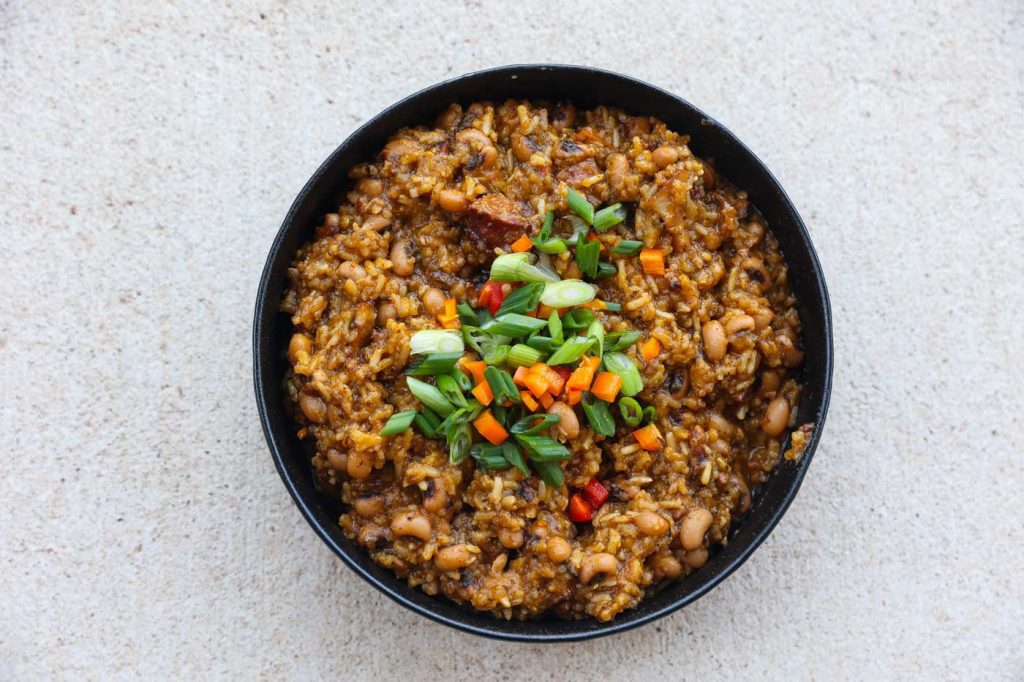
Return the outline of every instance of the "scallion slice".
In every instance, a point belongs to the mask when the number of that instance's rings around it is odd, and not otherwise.
[[[641,332],[634,330],[626,330],[626,331],[607,334],[605,339],[606,347],[606,351],[610,352],[621,350],[630,346],[637,342],[642,336]]]
[[[546,486],[554,488],[560,488],[564,482],[564,474],[557,462],[545,461],[533,461],[533,466],[539,476]]]
[[[527,339],[526,343],[529,347],[534,348],[544,353],[549,353],[555,351],[561,344],[550,337],[538,335],[534,335]]]
[[[548,320],[548,326],[551,337],[553,341],[560,343],[564,341],[563,332],[563,328],[560,317],[558,314],[557,310],[553,310]]]
[[[601,246],[601,242],[594,240],[584,240],[576,245],[575,256],[575,260],[582,274],[592,279],[596,277],[597,273]]]
[[[580,305],[592,301],[596,295],[596,287],[580,280],[569,279],[545,285],[540,301],[551,308],[561,308]]]
[[[519,420],[510,428],[510,432],[515,435],[520,435],[527,436],[536,435],[558,423],[561,418],[559,415],[551,414],[531,414]]]
[[[616,203],[601,209],[594,214],[592,224],[595,230],[599,232],[604,232],[625,220],[627,216],[627,209],[620,203]]]
[[[524,475],[528,476],[530,472],[526,463],[517,445],[510,440],[508,440],[501,444],[502,454],[506,461],[516,468],[520,470]]]
[[[594,397],[592,393],[585,391],[581,398],[584,413],[592,429],[597,433],[607,436],[612,436],[615,432],[615,427],[614,420],[608,408],[608,403]]]
[[[422,330],[414,333],[410,340],[410,353],[415,354],[442,353],[460,353],[464,352],[465,347],[461,333],[454,330]]]
[[[446,374],[452,371],[457,361],[463,356],[462,351],[450,353],[432,353],[423,357],[421,360],[412,364],[406,372],[407,375],[414,376],[433,376],[442,374]]]
[[[506,363],[511,347],[509,344],[500,344],[489,350],[484,354],[483,359],[488,365],[500,365]]]
[[[479,323],[476,313],[470,305],[464,301],[457,303],[457,308],[460,324],[464,326],[468,325],[473,326],[477,326]]]
[[[527,435],[517,435],[516,440],[524,449],[533,462],[551,462],[569,459],[571,455],[568,449],[549,436]]]
[[[485,471],[503,470],[509,468],[509,463],[504,455],[502,446],[478,443],[469,450],[469,454],[481,469]]]
[[[516,289],[509,293],[504,299],[495,316],[511,313],[525,313],[534,310],[537,306],[539,302],[541,294],[545,287],[545,283],[530,283]]]
[[[417,412],[414,416],[414,423],[424,436],[428,438],[437,438],[438,435],[434,427],[424,413],[426,410],[425,408],[423,412]]]
[[[462,371],[452,371],[450,374],[455,380],[459,387],[464,392],[470,392],[474,386],[472,379]]]
[[[507,356],[507,363],[516,367],[529,367],[540,361],[543,354],[541,350],[537,349],[525,344],[517,344],[512,346]]]
[[[462,462],[469,453],[472,441],[472,431],[468,422],[462,423],[450,430],[448,439],[450,463],[456,465]]]
[[[634,398],[628,397],[623,397],[618,402],[619,410],[623,420],[628,426],[633,427],[639,426],[643,418],[643,412],[639,403]]]
[[[457,381],[450,375],[442,375],[436,377],[437,387],[448,402],[458,407],[467,407],[466,399]]]
[[[595,318],[593,311],[585,309],[578,309],[567,312],[562,318],[562,323],[565,330],[576,330],[586,328],[592,323]]]
[[[632,360],[626,355],[620,352],[605,353],[603,360],[608,370],[620,376],[622,380],[621,392],[623,396],[634,396],[643,389],[643,382],[638,369]]]
[[[657,413],[656,409],[653,405],[649,405],[643,409],[643,420],[649,423],[655,421],[657,417]]]
[[[555,365],[568,364],[577,361],[585,353],[589,350],[594,343],[594,339],[590,338],[575,337],[572,339],[568,340],[553,353],[547,360],[547,365]]]
[[[603,348],[605,335],[603,326],[599,319],[595,319],[588,328],[587,333],[587,337],[594,340],[596,348],[596,354],[599,356],[603,355]]]
[[[406,379],[409,390],[419,400],[429,408],[440,415],[445,417],[451,414],[455,408],[444,396],[438,388],[412,377],[407,377]]]
[[[590,228],[586,221],[576,215],[569,215],[564,218],[571,224],[573,232],[572,236],[565,240],[568,245],[574,246],[584,240],[589,233]]]
[[[527,335],[545,326],[546,321],[516,313],[509,313],[496,318],[493,323],[486,327],[485,331],[492,335],[511,337],[518,337]]]
[[[644,247],[644,242],[633,240],[620,240],[611,251],[612,254],[633,255],[639,252]]]
[[[594,218],[594,208],[585,197],[577,192],[572,187],[567,187],[567,202],[571,210],[585,220],[588,224],[593,224]]]
[[[543,241],[533,240],[534,247],[538,252],[551,255],[559,254],[568,250],[568,246],[564,240],[559,238],[551,238]]]
[[[597,264],[597,271],[594,277],[596,279],[601,279],[615,275],[618,271],[615,265],[607,262],[602,261]]]
[[[537,236],[537,240],[542,242],[547,240],[549,238],[555,217],[555,213],[552,211],[547,211],[541,229]]]
[[[521,401],[521,397],[517,388],[511,376],[505,371],[493,366],[489,366],[484,371],[484,377],[491,389],[494,396],[494,401],[497,405],[501,405],[506,401],[517,403]]]
[[[620,303],[611,301],[602,301],[604,308],[607,312],[621,312],[622,306]]]
[[[392,415],[385,424],[379,433],[380,436],[386,437],[396,435],[405,432],[412,424],[417,414],[417,410],[410,410],[399,412]]]
[[[531,256],[528,252],[499,255],[492,263],[490,273],[490,279],[494,281],[507,282],[554,282],[559,280],[558,275],[545,268],[540,267],[531,263]]]

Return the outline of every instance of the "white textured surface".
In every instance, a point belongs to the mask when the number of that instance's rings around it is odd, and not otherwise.
[[[1024,425],[1024,313],[1024,12],[1014,0],[930,4],[897,2],[759,3],[592,2],[572,9],[553,2],[504,3],[487,12],[481,2],[364,3],[42,2],[0,0],[0,226],[4,247],[0,325],[0,680],[198,677],[240,679],[585,679],[848,678],[1024,678]],[[677,91],[721,120],[763,157],[806,217],[827,273],[836,317],[837,371],[828,429],[799,497],[770,539],[738,573],[700,602],[654,625],[603,641],[548,647],[488,642],[435,625],[392,604],[344,568],[302,521],[271,465],[252,401],[249,341],[254,290],[267,248],[293,196],[319,163],[355,126],[397,98],[446,77],[488,66],[527,61],[587,63],[625,72]]]

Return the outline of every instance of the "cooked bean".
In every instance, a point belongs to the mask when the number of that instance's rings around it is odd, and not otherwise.
[[[514,530],[504,527],[500,527],[497,532],[498,539],[502,546],[508,549],[516,549],[521,548],[525,541],[525,537],[522,529]]]
[[[517,132],[511,135],[510,145],[514,155],[519,161],[524,162],[529,161],[533,153],[539,150],[539,148],[534,141],[527,136]]]
[[[775,394],[781,385],[781,380],[779,372],[770,370],[764,372],[761,377],[761,383],[758,392],[758,396],[767,397]]]
[[[423,303],[427,313],[431,315],[436,316],[443,314],[445,309],[445,295],[438,289],[430,287],[423,293],[422,297]]]
[[[655,512],[651,511],[642,511],[635,517],[635,523],[638,529],[645,535],[652,537],[660,536],[668,532],[670,525],[667,520]]]
[[[437,513],[444,509],[447,503],[448,497],[447,492],[442,482],[438,479],[429,479],[427,485],[427,489],[424,493],[423,501],[423,505],[426,510],[432,513]]]
[[[383,154],[386,160],[393,164],[401,164],[403,158],[419,150],[421,146],[413,140],[406,138],[398,138],[388,143],[383,150]]]
[[[726,418],[722,415],[716,412],[712,412],[708,418],[709,425],[717,431],[720,437],[727,439],[731,438],[735,433],[735,426]]]
[[[357,538],[360,544],[369,548],[374,549],[378,548],[390,539],[388,530],[372,523],[368,523],[360,528],[357,534]]]
[[[357,190],[362,193],[372,197],[379,196],[383,190],[383,184],[380,179],[372,178],[364,178],[357,183]]]
[[[480,154],[482,158],[481,167],[485,169],[491,169],[495,164],[498,157],[498,151],[494,146],[489,145],[480,150]]]
[[[761,427],[764,432],[772,436],[779,436],[784,432],[788,424],[790,415],[790,407],[787,399],[783,396],[778,396],[769,403],[761,420]]]
[[[661,170],[677,161],[679,157],[679,153],[677,149],[672,147],[663,146],[656,149],[652,153],[652,160]]]
[[[546,410],[548,414],[559,416],[560,420],[554,427],[557,437],[563,440],[569,440],[576,437],[579,434],[580,428],[578,419],[572,407],[561,401],[555,401]]]
[[[386,302],[380,304],[377,310],[377,324],[382,327],[386,327],[387,321],[397,319],[397,310],[393,304]]]
[[[300,409],[309,421],[319,424],[327,420],[327,406],[323,399],[318,396],[306,393],[303,393],[299,400]]]
[[[293,364],[298,362],[299,354],[308,354],[312,351],[313,343],[310,337],[301,333],[296,333],[290,339],[288,347],[288,357]]]
[[[651,567],[657,579],[676,579],[682,574],[682,566],[678,560],[669,552],[664,552],[652,557],[650,561]]]
[[[335,471],[343,471],[347,469],[347,455],[334,448],[328,449],[327,456],[328,463]]]
[[[446,108],[438,117],[436,121],[436,127],[444,129],[449,129],[455,127],[461,119],[463,111],[461,105],[454,103]]]
[[[725,333],[729,336],[740,332],[754,329],[756,325],[753,317],[744,314],[732,318],[725,324],[724,329]]]
[[[612,574],[616,572],[618,568],[618,561],[612,554],[606,553],[599,553],[586,556],[581,563],[579,573],[579,579],[582,584],[588,584],[596,575],[603,574]]]
[[[360,480],[368,478],[371,474],[373,469],[373,458],[371,454],[361,451],[353,451],[348,454],[346,469],[347,473],[351,478]]]
[[[491,145],[491,140],[485,133],[475,128],[467,128],[456,134],[456,140],[467,144],[479,152]]]
[[[614,154],[608,157],[605,173],[610,187],[618,191],[623,191],[626,177],[630,169],[630,165],[627,157],[623,154]]]
[[[748,485],[742,476],[734,473],[730,478],[734,480],[736,485],[740,491],[740,496],[738,504],[738,510],[741,514],[746,512],[750,509],[752,502],[751,494]]]
[[[796,348],[792,348],[784,352],[782,359],[783,363],[786,367],[797,367],[802,364],[805,356],[804,352]]]
[[[453,189],[446,189],[439,192],[437,196],[438,205],[444,210],[448,212],[454,212],[456,213],[465,211],[468,207],[469,203],[466,197],[461,191]]]
[[[452,571],[461,569],[472,564],[477,559],[477,554],[471,551],[469,545],[463,544],[459,544],[446,547],[437,552],[434,560],[437,567],[443,571]]]
[[[329,213],[324,215],[324,225],[327,227],[338,227],[340,223],[340,218],[339,214],[335,213]]]
[[[391,521],[391,530],[395,535],[407,537],[413,537],[426,541],[430,539],[432,530],[430,521],[426,516],[412,511],[399,514]]]
[[[364,268],[355,262],[349,261],[345,261],[340,264],[337,271],[340,276],[355,281],[360,280],[366,276]]]
[[[363,228],[372,231],[379,232],[391,224],[392,220],[379,214],[375,215],[371,215],[364,219],[363,224]]]
[[[352,506],[354,510],[361,516],[367,518],[371,518],[384,511],[384,500],[379,497],[363,497],[355,499]]]
[[[700,568],[705,564],[708,558],[708,550],[704,548],[698,548],[691,551],[688,551],[683,554],[682,560],[684,564],[691,568]]]
[[[741,267],[747,274],[752,283],[757,284],[757,291],[764,291],[771,285],[771,277],[769,272],[763,261],[759,258],[753,257],[747,257],[741,263]]]
[[[711,320],[703,325],[702,330],[705,354],[710,361],[717,362],[724,358],[727,348],[727,337],[723,326],[718,320]]]
[[[415,267],[416,261],[415,257],[411,254],[411,244],[408,240],[400,239],[393,244],[390,251],[389,256],[393,266],[393,271],[396,275],[404,277],[411,275]]]
[[[546,551],[547,556],[552,562],[561,563],[567,560],[571,556],[573,549],[571,543],[562,537],[554,536],[547,540]]]
[[[754,315],[755,329],[760,330],[770,325],[774,318],[774,314],[769,308],[763,308]]]
[[[710,527],[714,516],[706,509],[698,507],[689,511],[683,519],[679,535],[682,546],[687,550],[693,550],[703,546],[704,536]]]

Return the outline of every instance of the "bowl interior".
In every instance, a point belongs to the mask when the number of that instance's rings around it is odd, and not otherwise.
[[[618,74],[581,67],[549,66],[513,66],[475,73],[428,88],[388,108],[349,137],[313,175],[292,206],[271,249],[258,293],[254,333],[254,373],[257,401],[267,440],[281,475],[298,506],[318,534],[351,568],[402,605],[443,623],[478,634],[509,639],[547,641],[589,638],[620,631],[658,618],[698,598],[736,569],[770,532],[796,494],[822,430],[831,384],[832,352],[830,309],[821,270],[801,219],[775,179],[754,154],[722,126],[691,105],[663,90]],[[796,423],[817,422],[808,447],[800,462],[781,462],[768,484],[755,495],[751,510],[736,526],[727,547],[717,550],[702,569],[648,597],[637,608],[623,612],[612,622],[547,620],[507,623],[412,588],[373,562],[361,548],[344,536],[337,524],[338,505],[321,498],[314,489],[308,449],[300,443],[285,411],[282,384],[287,362],[283,352],[290,336],[290,320],[277,310],[287,282],[286,272],[295,251],[310,238],[322,214],[337,209],[339,197],[348,187],[347,171],[354,165],[373,157],[398,128],[430,122],[450,102],[497,101],[507,98],[571,100],[581,109],[606,104],[636,114],[656,116],[677,132],[690,135],[693,153],[710,160],[729,180],[746,190],[778,240],[789,265],[790,284],[798,301],[806,358],[802,369],[804,389]]]

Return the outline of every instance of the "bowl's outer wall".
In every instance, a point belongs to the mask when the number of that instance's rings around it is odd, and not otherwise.
[[[797,492],[821,433],[829,397],[832,367],[831,323],[829,305],[821,269],[800,217],[775,179],[759,160],[726,129],[689,104],[667,92],[625,76],[584,67],[548,66],[511,66],[472,74],[428,88],[390,107],[354,133],[320,167],[294,202],[274,243],[266,265],[257,300],[254,333],[254,366],[257,400],[267,439],[281,476],[304,515],[323,540],[356,572],[401,604],[435,620],[477,634],[510,639],[544,641],[582,639],[617,632],[654,620],[698,598],[737,568],[771,531]],[[701,570],[647,598],[637,608],[623,612],[613,623],[602,624],[592,620],[501,621],[411,588],[371,560],[363,550],[343,535],[337,524],[337,507],[318,496],[312,479],[308,452],[298,439],[285,411],[282,383],[287,364],[283,352],[290,334],[289,320],[277,310],[287,283],[286,272],[295,251],[310,238],[323,213],[335,210],[349,183],[346,172],[354,165],[373,158],[391,134],[403,127],[429,123],[450,102],[501,101],[507,98],[570,100],[583,109],[603,104],[659,118],[673,130],[690,135],[694,154],[713,160],[718,171],[748,193],[779,242],[789,266],[790,283],[799,303],[806,353],[803,375],[804,388],[796,423],[817,422],[804,457],[798,463],[782,462],[727,545],[715,553]]]

